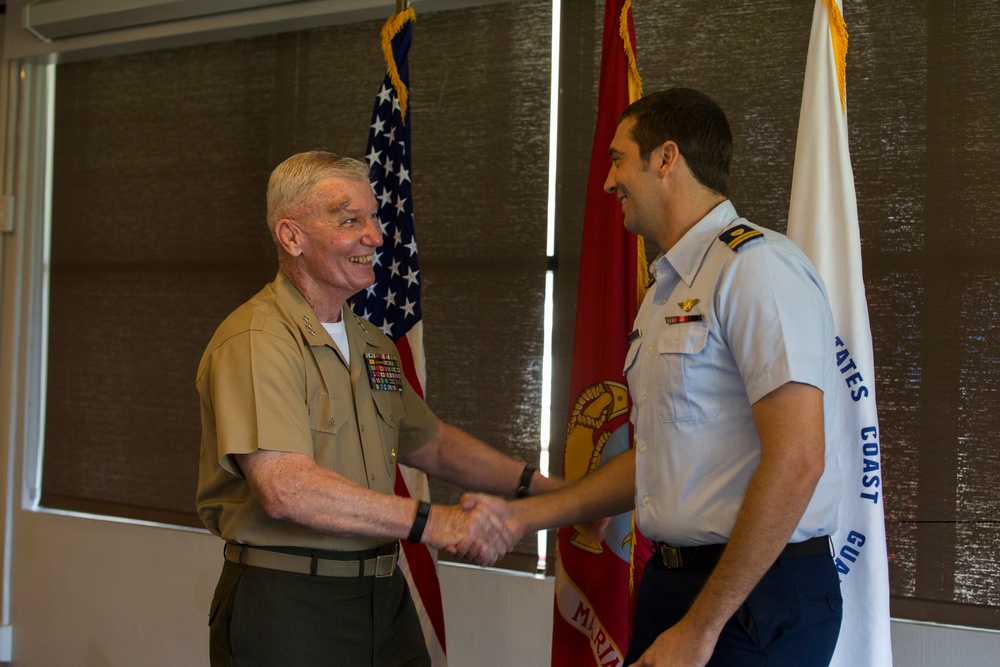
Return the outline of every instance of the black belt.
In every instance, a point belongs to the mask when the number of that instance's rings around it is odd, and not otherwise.
[[[399,548],[399,542],[393,542],[374,549],[362,551],[323,551],[293,548],[253,547],[232,543],[226,543],[224,553],[226,560],[244,565],[317,576],[350,577],[364,577],[373,576],[379,578],[388,577],[392,575],[396,566]]]
[[[656,542],[653,546],[654,559],[668,569],[675,569],[695,565],[714,565],[719,561],[727,544],[721,544],[687,547],[675,547],[664,543]],[[783,549],[780,555],[787,557],[802,557],[826,554],[832,556],[832,542],[829,536],[820,536],[796,543],[790,543]]]

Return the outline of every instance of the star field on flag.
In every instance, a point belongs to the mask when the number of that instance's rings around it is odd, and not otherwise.
[[[378,215],[385,243],[376,251],[374,259],[375,283],[352,298],[353,311],[379,328],[394,341],[405,335],[421,319],[419,271],[412,204],[409,128],[403,124],[398,97],[388,74],[377,96],[370,127],[366,157],[372,180],[372,187],[379,206]]]

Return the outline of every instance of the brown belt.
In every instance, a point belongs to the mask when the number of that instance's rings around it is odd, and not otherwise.
[[[654,556],[666,569],[676,569],[693,565],[713,565],[719,561],[727,544],[721,544],[687,547],[675,547],[664,543],[656,542],[653,546]],[[829,536],[820,536],[796,543],[790,543],[781,551],[781,556],[790,557],[802,557],[819,555],[823,554],[832,555],[832,542]]]
[[[327,558],[316,555],[301,555],[231,543],[226,543],[224,550],[226,560],[244,565],[317,576],[344,577],[371,577],[382,578],[391,576],[395,569],[398,557],[399,543],[394,542],[375,549],[362,552],[336,552],[336,558]]]

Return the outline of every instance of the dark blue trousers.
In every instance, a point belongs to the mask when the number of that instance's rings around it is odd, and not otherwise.
[[[829,665],[836,643],[842,618],[842,599],[837,571],[830,556],[820,555],[801,557],[781,557],[768,571],[738,611],[725,625],[708,667],[811,667]],[[654,556],[647,564],[638,592],[635,622],[625,665],[634,663],[661,633],[679,621],[686,613],[711,573],[713,565],[697,565],[676,569],[666,569]]]

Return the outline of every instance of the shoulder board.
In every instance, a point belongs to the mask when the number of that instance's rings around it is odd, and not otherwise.
[[[764,233],[745,224],[738,224],[724,231],[718,238],[735,252],[738,252],[741,246],[748,241],[757,238],[762,237]]]

